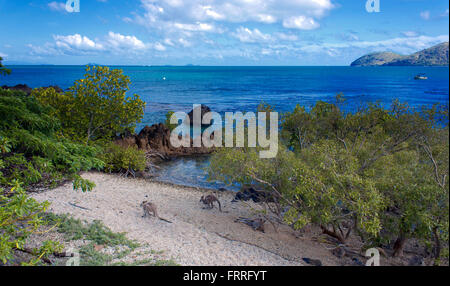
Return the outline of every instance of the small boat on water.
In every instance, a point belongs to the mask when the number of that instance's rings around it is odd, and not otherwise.
[[[424,74],[419,74],[415,76],[414,79],[417,80],[426,80],[429,78]]]

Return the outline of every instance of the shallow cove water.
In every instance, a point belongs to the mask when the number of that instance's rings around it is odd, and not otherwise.
[[[239,190],[239,188],[235,186],[228,186],[220,182],[209,182],[207,173],[205,170],[209,163],[210,155],[203,155],[205,156],[187,157],[178,158],[158,164],[159,169],[156,173],[154,179],[161,182],[169,183],[193,187],[216,189],[223,188],[235,191]]]

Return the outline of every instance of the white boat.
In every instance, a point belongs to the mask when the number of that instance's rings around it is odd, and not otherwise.
[[[415,76],[414,79],[417,80],[427,80],[428,78],[429,77],[425,76],[425,74],[419,74]]]

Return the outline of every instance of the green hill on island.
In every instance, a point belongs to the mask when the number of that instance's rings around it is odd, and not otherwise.
[[[415,53],[411,55],[406,55],[406,56],[390,52],[382,52],[374,53],[367,55],[361,57],[351,63],[351,66],[449,66],[449,42],[445,42],[432,47]]]

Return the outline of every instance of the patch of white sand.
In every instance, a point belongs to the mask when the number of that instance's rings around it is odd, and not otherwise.
[[[255,231],[246,225],[233,222],[238,216],[251,217],[260,206],[241,202],[231,203],[234,194],[228,192],[216,193],[222,203],[222,209],[226,212],[220,212],[216,206],[213,210],[204,209],[198,199],[208,191],[167,185],[140,179],[129,179],[90,171],[81,176],[96,183],[96,188],[91,192],[85,193],[73,190],[71,182],[55,189],[32,195],[36,200],[52,202],[49,211],[59,214],[68,213],[77,218],[89,221],[100,220],[115,232],[126,232],[127,236],[149,246],[152,250],[163,251],[166,259],[172,259],[178,264],[191,266],[218,265],[228,266],[299,265],[302,257],[321,257],[323,264],[336,264],[331,260],[327,261],[324,257],[328,256],[319,245],[296,238],[290,228],[282,226],[276,231],[267,223],[265,233]],[[173,222],[168,223],[152,217],[142,218],[143,213],[140,203],[145,200],[152,201],[157,205],[160,216]],[[220,236],[229,237],[230,241]]]

